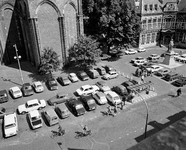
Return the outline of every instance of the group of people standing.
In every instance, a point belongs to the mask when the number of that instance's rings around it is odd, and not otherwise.
[[[152,71],[150,69],[149,72],[146,68],[142,67],[140,67],[136,69],[135,74],[137,77],[140,77],[145,76],[143,77],[151,76],[152,75]]]
[[[108,110],[107,111],[109,115],[113,115],[117,114],[118,110],[118,105],[120,108],[120,110],[123,110],[125,104],[126,103],[122,101],[120,104],[117,104],[117,102],[114,103],[114,106],[110,106],[110,104],[107,108]]]

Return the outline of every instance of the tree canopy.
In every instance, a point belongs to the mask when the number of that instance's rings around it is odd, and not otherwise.
[[[94,65],[95,65],[98,60],[101,53],[101,52],[98,46],[99,46],[98,42],[90,37],[82,36],[81,35],[78,39],[77,43],[74,44],[69,50],[69,61],[72,62],[72,61],[75,62],[76,67],[84,68],[88,68],[93,66]]]
[[[89,18],[85,23],[85,30],[86,34],[90,35],[94,35],[97,36],[101,43],[105,43],[108,47],[108,52],[112,46],[123,47],[127,48],[131,45],[136,45],[140,31],[140,19],[137,15],[135,9],[135,5],[133,0],[83,0],[83,14]]]

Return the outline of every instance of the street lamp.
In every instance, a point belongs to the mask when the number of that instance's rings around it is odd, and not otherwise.
[[[21,56],[18,55],[18,50],[16,44],[14,44],[13,47],[14,47],[16,52],[16,56],[14,56],[14,59],[16,59],[18,63],[19,70],[22,82],[24,84],[23,76],[22,73],[19,59],[21,59]]]

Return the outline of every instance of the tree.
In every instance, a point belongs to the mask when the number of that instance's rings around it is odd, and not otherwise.
[[[40,58],[40,65],[38,66],[38,70],[39,74],[45,74],[50,73],[51,75],[53,71],[57,71],[59,69],[61,62],[59,59],[59,55],[54,51],[53,50],[52,48],[48,47],[46,47],[42,52]]]
[[[93,34],[97,36],[100,42],[101,43],[105,44],[108,48],[108,55],[111,47],[118,47],[119,49],[124,48],[122,47],[127,48],[131,45],[136,45],[138,40],[139,40],[139,34],[141,30],[140,25],[140,19],[136,14],[134,1],[130,0],[83,0],[83,11],[85,15],[89,17],[89,20],[86,22],[85,27],[89,27],[91,29],[87,31],[87,34]],[[91,28],[92,23],[94,24],[93,27],[95,28]]]
[[[78,39],[77,43],[74,44],[69,50],[69,61],[71,62],[73,61],[77,67],[83,68],[87,68],[91,67],[96,64],[96,63],[98,60],[101,53],[101,52],[98,46],[99,46],[98,42],[94,39],[90,37],[82,36],[81,35]]]

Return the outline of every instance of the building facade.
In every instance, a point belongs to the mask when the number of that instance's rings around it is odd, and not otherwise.
[[[82,4],[81,0],[0,0],[0,59],[1,63],[8,64],[14,63],[16,60],[14,59],[15,53],[15,49],[13,46],[15,43],[17,47],[19,55],[21,55],[21,60],[26,60],[32,63],[36,66],[40,63],[40,55],[44,49],[48,47],[53,49],[59,55],[62,62],[66,63],[68,55],[68,49],[77,41],[77,37],[83,33],[83,23]]]

